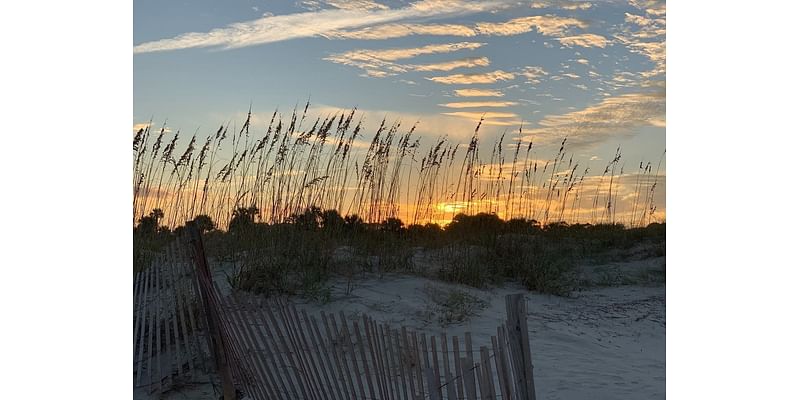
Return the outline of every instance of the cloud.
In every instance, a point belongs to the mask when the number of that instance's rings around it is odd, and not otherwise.
[[[487,35],[498,36],[508,36],[531,32],[534,28],[544,35],[553,36],[563,36],[572,27],[586,28],[589,25],[584,21],[575,18],[567,17],[561,17],[553,15],[543,15],[541,16],[532,16],[517,18],[506,22],[496,23],[478,23],[476,27],[479,33]]]
[[[625,15],[625,20],[626,22],[635,24],[641,26],[646,26],[651,25],[652,21],[652,20],[646,17],[641,16],[632,14],[626,12]]]
[[[482,112],[460,111],[455,112],[450,112],[442,113],[442,115],[452,116],[471,121],[476,123],[483,118],[483,125],[504,126],[518,126],[521,124],[525,125],[517,114],[509,112]]]
[[[644,0],[631,0],[630,3],[635,7],[645,11],[646,16],[625,13],[625,20],[627,24],[621,28],[621,33],[614,37],[633,53],[647,57],[654,65],[653,69],[639,74],[646,79],[651,79],[666,73],[666,6],[662,1]]]
[[[476,74],[458,74],[446,76],[426,78],[427,79],[438,83],[447,84],[485,84],[514,79],[515,75],[511,73],[500,70],[497,70],[492,72]]]
[[[426,67],[426,66],[404,65],[393,62],[398,60],[416,57],[422,55],[437,54],[453,52],[465,49],[476,49],[484,45],[484,43],[466,42],[459,43],[437,44],[413,48],[403,48],[376,50],[370,49],[361,49],[332,55],[323,59],[336,63],[356,67],[364,70],[368,76],[383,77]],[[427,66],[428,68],[437,68],[436,64]],[[439,63],[438,68],[445,67]]]
[[[479,58],[468,58],[433,64],[411,66],[411,68],[417,71],[450,71],[459,68],[471,68],[481,66],[487,66],[491,64],[487,57],[481,57]]]
[[[477,32],[472,28],[464,25],[452,24],[409,24],[387,24],[363,28],[358,30],[346,31],[336,31],[325,34],[324,36],[330,39],[348,39],[371,40],[380,40],[417,35],[451,36],[468,37],[476,36]]]
[[[608,44],[608,40],[604,37],[596,34],[581,34],[576,36],[563,37],[558,39],[562,45],[569,47],[575,46],[584,47],[597,47],[604,48]]]
[[[320,0],[322,1],[314,0],[302,0],[299,5],[305,8],[313,10],[321,9],[325,5],[338,9],[355,10],[385,10],[390,8],[371,0]]]
[[[224,49],[231,49],[312,36],[322,36],[341,30],[393,22],[410,19],[430,19],[451,17],[495,10],[506,6],[502,2],[494,1],[479,2],[450,0],[423,0],[398,9],[374,9],[354,8],[344,9],[338,8],[315,11],[265,17],[249,21],[234,23],[222,28],[213,29],[207,32],[192,32],[179,35],[171,38],[142,43],[134,46],[134,54],[192,48],[216,47]],[[336,4],[346,4],[344,0]]]
[[[599,103],[583,109],[559,115],[549,115],[538,122],[540,127],[525,131],[526,140],[532,140],[536,142],[555,143],[566,137],[574,145],[590,145],[599,143],[616,136],[630,136],[634,134],[637,128],[652,126],[663,127],[666,107],[665,94],[664,90],[656,92],[628,94],[606,98]]]
[[[518,74],[527,78],[527,82],[535,85],[536,84],[540,83],[540,80],[538,78],[549,74],[542,68],[537,66],[527,66]]]
[[[145,129],[152,125],[149,123],[135,123],[133,126],[133,132],[137,132],[141,129]],[[151,128],[157,133],[159,132],[163,129],[165,133],[171,133],[172,131],[169,127],[165,126],[161,127],[161,128],[155,127]]]
[[[455,96],[462,97],[502,97],[503,93],[499,90],[483,89],[455,89],[454,92]]]
[[[563,5],[561,8],[565,10],[585,10],[589,9],[593,7],[593,4],[589,2],[575,2],[577,3],[567,4]]]
[[[666,15],[666,5],[664,1],[660,0],[629,0],[630,4],[635,7],[645,11],[647,14],[662,17]]]
[[[345,39],[378,40],[405,37],[415,35],[425,35],[471,37],[480,35],[495,36],[510,36],[530,32],[536,29],[543,34],[553,36],[560,36],[566,34],[567,30],[572,27],[586,28],[586,22],[573,18],[568,18],[550,15],[515,18],[504,22],[481,22],[471,26],[459,24],[430,24],[408,23],[389,23],[380,25],[370,26],[355,30],[336,30],[320,35],[330,39]]]
[[[586,10],[592,8],[593,4],[589,2],[558,1],[544,0],[537,0],[532,2],[531,7],[536,9],[547,8],[559,9],[568,10]]]
[[[517,102],[509,101],[479,101],[475,102],[452,102],[438,105],[449,108],[471,108],[494,107],[506,107],[513,106],[518,104]]]
[[[141,129],[146,129],[151,125],[148,123],[137,123],[133,125],[133,131],[136,132],[140,130]]]

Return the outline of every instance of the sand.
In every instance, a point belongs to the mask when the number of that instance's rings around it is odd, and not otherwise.
[[[445,331],[450,335],[460,335],[469,330],[476,345],[490,345],[490,337],[505,317],[504,295],[515,293],[526,293],[537,399],[665,399],[665,348],[666,342],[665,285],[596,287],[576,292],[569,298],[533,293],[513,283],[487,290],[432,280],[423,277],[394,274],[377,275],[363,275],[354,280],[336,279],[330,282],[330,299],[327,303],[299,298],[290,299],[311,313],[344,311],[347,316],[355,319],[365,312],[378,321],[413,328],[431,335]],[[463,322],[446,314],[436,300],[455,292],[468,299],[467,303],[473,306],[472,313]],[[212,386],[198,384],[178,389],[161,397],[168,399],[216,399]],[[641,267],[651,268],[662,261],[643,260]],[[146,398],[139,393],[136,398]]]

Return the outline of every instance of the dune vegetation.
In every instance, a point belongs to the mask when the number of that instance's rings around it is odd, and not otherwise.
[[[134,268],[145,268],[154,254],[172,239],[186,221],[194,220],[205,235],[210,258],[235,265],[228,279],[237,288],[263,293],[291,293],[325,297],[325,281],[333,274],[353,276],[364,272],[401,272],[425,274],[443,280],[483,287],[514,279],[532,290],[567,295],[580,284],[573,268],[578,260],[598,256],[609,248],[629,248],[641,243],[664,243],[665,233],[664,217],[656,205],[656,190],[663,181],[661,162],[640,162],[634,173],[627,173],[619,148],[600,174],[590,175],[590,168],[569,154],[567,138],[554,155],[538,160],[534,142],[523,140],[521,130],[486,144],[479,139],[481,120],[467,143],[453,143],[443,135],[424,149],[413,125],[402,131],[400,124],[383,121],[372,136],[366,133],[355,109],[311,119],[306,105],[285,120],[275,111],[267,127],[251,127],[251,112],[239,130],[224,125],[204,138],[194,135],[179,149],[181,133],[150,125],[135,132],[133,143],[133,188]]]

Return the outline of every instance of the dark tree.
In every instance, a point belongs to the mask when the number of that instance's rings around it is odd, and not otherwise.
[[[198,229],[201,233],[211,231],[217,228],[211,217],[202,213],[201,215],[195,216],[194,221]]]
[[[231,232],[242,232],[251,229],[255,224],[255,216],[259,214],[259,210],[256,206],[246,207],[240,207],[233,211],[233,216],[229,224],[228,231]]]

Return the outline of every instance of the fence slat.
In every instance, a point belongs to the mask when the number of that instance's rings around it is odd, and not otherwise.
[[[178,306],[176,285],[177,281],[174,264],[171,258],[168,255],[167,263],[168,279],[170,283],[170,317],[172,321],[171,332],[171,341],[174,345],[174,359],[177,369],[179,379],[183,373],[182,353],[181,346],[179,342],[179,336],[178,317],[177,312]],[[170,372],[170,377],[173,375]]]
[[[393,389],[393,398],[397,400],[405,400],[405,398],[401,396],[400,385],[404,383],[402,373],[399,373],[399,362],[396,358],[396,348],[400,345],[392,342],[392,331],[388,325],[383,325],[384,336],[388,350],[389,364],[389,377],[393,384],[392,391]],[[395,372],[391,372],[393,368]]]
[[[448,400],[456,400],[456,395],[453,380],[453,376],[451,373],[447,340],[447,336],[445,332],[442,332],[441,336],[442,350],[442,358],[444,369],[445,379],[445,383],[447,395]]]
[[[387,354],[387,350],[384,345],[381,332],[379,330],[377,322],[374,320],[370,319],[372,324],[373,336],[377,351],[377,358],[380,369],[380,381],[382,388],[382,398],[387,399],[394,400],[394,396],[391,395],[391,385],[389,379],[389,373],[387,370],[388,365]]]
[[[466,357],[471,372],[475,364],[473,357],[473,352],[471,336],[471,332],[466,332],[464,336],[465,341],[465,345]],[[477,389],[475,379],[471,379],[464,384],[470,385],[470,392],[477,394]],[[463,371],[465,375],[469,371]],[[473,376],[473,372],[468,373]]]
[[[489,352],[487,347],[483,346],[480,348],[481,356],[481,362],[483,370],[483,374],[487,387],[488,391],[485,397],[488,400],[494,400],[496,396],[496,393],[494,385],[494,374],[493,374],[489,357]]]
[[[327,387],[326,393],[330,398],[337,399],[342,396],[339,392],[339,385],[336,379],[333,375],[334,371],[331,364],[330,355],[322,347],[323,344],[322,339],[319,335],[319,329],[316,320],[309,317],[305,310],[301,310],[302,315],[305,322],[308,333],[309,341],[311,348],[318,359],[319,363],[320,371]]]
[[[505,351],[501,327],[497,327],[497,336],[492,338],[492,344],[493,352],[495,355],[495,361],[498,379],[499,390],[503,400],[511,400],[511,392],[509,386],[508,375],[508,371],[506,363]]]
[[[441,388],[441,383],[439,367],[438,354],[436,344],[436,337],[431,335],[431,354],[433,374],[433,383],[429,390],[430,393],[435,394],[438,399],[441,399],[442,395]]]
[[[147,322],[148,312],[149,306],[148,308],[147,298],[149,290],[151,268],[147,268],[146,272],[144,288],[142,310],[141,308],[142,316],[140,326],[140,332],[138,341],[139,345],[139,352],[137,370],[137,378],[136,385],[138,386],[141,384],[142,370],[144,362],[143,357],[144,357],[145,331],[145,326]]]
[[[369,393],[370,398],[373,399],[378,398],[375,393],[375,389],[373,385],[373,373],[371,375],[368,360],[368,356],[366,353],[364,344],[360,330],[359,326],[358,321],[352,321],[354,333],[355,335],[358,348],[361,354],[362,366],[363,366],[365,379],[367,382]],[[368,330],[368,325],[364,327]]]
[[[163,375],[161,359],[161,352],[162,354],[161,345],[162,341],[161,334],[163,326],[161,323],[162,317],[162,299],[163,295],[162,288],[162,275],[163,258],[158,261],[160,261],[155,272],[156,276],[156,284],[157,288],[156,292],[156,317],[155,334],[156,346],[155,344],[156,351],[157,381],[158,393],[162,393],[163,391],[162,383]]]
[[[347,327],[347,320],[345,316],[343,311],[340,311],[340,316],[344,337],[348,345],[349,353],[351,357],[351,363],[353,367],[353,372],[355,375],[356,380],[358,384],[359,393],[362,398],[366,398],[366,395],[360,370],[358,364],[358,358],[356,354],[355,348],[352,341],[349,330]]]
[[[405,400],[409,398],[409,386],[411,390],[413,398],[413,379],[410,379],[410,372],[407,372],[406,364],[403,355],[403,351],[404,347],[401,346],[400,334],[401,336],[400,330],[393,330],[395,338],[396,357],[400,371],[400,382],[403,396],[402,399]],[[405,345],[407,346],[407,341],[405,341]],[[404,340],[405,340],[405,336],[403,336]]]
[[[287,342],[280,325],[278,323],[269,305],[261,309],[266,311],[266,313],[272,328],[275,332],[280,344],[280,348],[277,350],[282,354],[286,354],[287,359],[286,368],[292,372],[291,376],[294,378],[295,386],[292,388],[295,390],[299,388],[303,398],[310,398],[306,391],[306,386],[302,374],[299,369],[299,363]],[[296,391],[294,396],[297,396]]]
[[[252,303],[244,303],[246,307],[255,320],[260,320],[261,329],[257,323],[253,328],[257,334],[256,337],[257,348],[264,352],[271,365],[267,367],[272,369],[274,377],[277,382],[276,392],[279,393],[278,399],[288,398],[290,393],[286,383],[287,379],[291,388],[292,384],[288,374],[284,374],[286,364],[279,352],[279,347],[272,338],[272,334],[262,312],[255,307]],[[270,348],[274,346],[275,352]]]
[[[278,304],[277,311],[281,318],[283,325],[284,332],[288,340],[290,346],[288,350],[295,354],[295,358],[297,361],[297,366],[303,379],[303,384],[308,394],[308,399],[316,399],[319,393],[317,389],[314,385],[314,380],[311,374],[311,367],[308,362],[308,356],[301,346],[298,330],[292,322],[292,318],[289,314],[289,310],[285,307],[285,303],[283,299],[279,299]]]
[[[237,304],[233,298],[227,298],[226,305],[230,308],[228,314],[234,319],[234,323],[240,325],[246,343],[250,348],[249,356],[256,371],[263,381],[264,384],[262,389],[268,392],[274,399],[279,397],[275,390],[278,386],[270,368],[267,366],[266,361],[258,351],[259,350],[258,341],[252,327],[251,322],[253,320],[252,315],[247,315],[245,308],[239,304]],[[247,354],[242,355],[247,357]]]
[[[287,307],[287,311],[290,316],[290,323],[298,340],[300,354],[305,360],[313,383],[316,391],[314,397],[318,398],[327,392],[323,388],[315,358],[313,354],[310,350],[310,346],[306,337],[306,330],[301,327],[300,316],[293,304],[288,303]]]
[[[462,371],[462,375],[464,383],[464,389],[467,400],[477,400],[476,394],[475,377],[473,370],[473,366],[467,357],[461,357],[460,360]]]
[[[416,361],[416,365],[417,383],[419,390],[419,397],[420,399],[424,398],[425,393],[423,379],[423,366],[424,360],[422,359],[419,342],[416,332],[411,331],[411,334],[413,339],[414,351]],[[422,347],[424,348],[424,344]]]
[[[427,367],[425,370],[429,389],[428,392],[430,400],[442,400],[437,389],[438,385],[437,381],[435,379],[435,374],[432,367]]]
[[[323,355],[325,363],[325,369],[330,376],[326,375],[326,379],[329,386],[331,385],[330,381],[332,381],[335,392],[330,393],[335,400],[347,400],[343,396],[339,382],[336,377],[337,370],[334,368],[330,358],[329,352],[325,347],[324,339],[320,333],[320,330],[316,319],[312,316],[309,318],[306,314],[305,310],[303,310],[303,314],[309,322],[310,327],[309,330],[313,329],[312,340],[314,343],[315,351]]]
[[[346,394],[351,397],[355,397],[357,392],[355,378],[347,363],[347,351],[349,346],[344,345],[343,341],[345,340],[343,333],[340,333],[336,323],[336,318],[331,314],[330,319],[331,325],[336,335],[336,341],[334,342],[339,349],[336,354],[340,357],[342,365],[340,367],[343,371],[347,379],[345,380],[346,390]],[[328,330],[327,317],[323,312],[322,314],[325,322],[326,330]],[[331,337],[331,332],[328,332],[328,336]]]
[[[462,364],[460,361],[460,356],[459,341],[457,336],[452,336],[453,346],[453,357],[455,368],[455,383],[457,394],[458,399],[463,399],[465,395],[464,392],[464,382],[462,368]]]
[[[369,357],[364,352],[364,348],[363,343],[360,343],[360,336],[357,332],[357,335],[362,353],[366,377],[370,390],[370,398],[383,398],[382,382],[380,377],[381,371],[380,365],[378,361],[378,350],[374,342],[374,336],[372,332],[370,318],[365,314],[363,314],[361,319],[364,327],[364,337],[367,344],[366,348],[369,350]],[[377,386],[377,396],[373,391],[373,379],[375,382],[375,386]],[[372,363],[372,367],[367,366],[370,360]],[[353,326],[357,325],[355,320]],[[359,330],[356,326],[355,331]]]
[[[533,379],[532,366],[529,341],[527,327],[527,318],[526,305],[524,295],[520,294],[514,294],[506,297],[507,324],[511,357],[514,370],[514,383],[517,390],[517,394],[520,399],[527,400],[535,400],[535,391]]]

